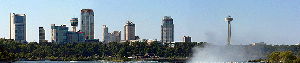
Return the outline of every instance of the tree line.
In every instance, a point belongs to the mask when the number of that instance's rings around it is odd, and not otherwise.
[[[184,58],[191,57],[193,53],[192,49],[197,46],[200,48],[204,47],[205,42],[182,42],[176,43],[175,42],[174,47],[170,47],[171,44],[162,44],[159,42],[152,42],[149,44],[146,42],[125,42],[121,44],[117,42],[109,42],[108,44],[104,44],[100,42],[92,43],[68,43],[64,45],[59,45],[55,43],[41,43],[31,42],[28,44],[12,41],[14,40],[8,40],[0,39],[0,48],[1,60],[16,60],[16,58],[40,59],[49,58],[50,60],[54,60],[59,59],[67,61],[99,60],[116,60],[114,59],[123,60],[130,60],[132,59],[127,59],[127,57],[140,54],[141,55],[143,55],[147,53],[152,53],[156,55],[156,56],[168,58]],[[275,51],[289,51],[294,52],[293,55],[297,55],[297,53],[300,53],[299,51],[300,47],[299,45],[291,45],[293,46],[285,45],[273,45],[275,46],[269,45],[258,46],[246,45],[242,45],[245,49],[246,51],[250,51],[254,53],[250,53],[248,54],[255,55],[262,57],[266,57]]]
[[[68,43],[64,45],[59,45],[55,43],[41,43],[31,42],[28,44],[17,42],[10,40],[6,40],[0,39],[0,44],[6,53],[11,54],[9,55],[5,55],[10,57],[5,58],[12,58],[8,60],[15,60],[15,58],[20,58],[37,59],[50,58],[51,60],[55,60],[59,58],[62,60],[68,61],[81,60],[97,60],[118,59],[127,59],[127,57],[138,54],[143,55],[147,53],[152,53],[159,57],[174,58],[188,57],[192,55],[192,48],[195,46],[199,46],[203,44],[205,42],[196,43],[198,42],[188,42],[176,43],[174,47],[168,47],[171,45],[166,44],[162,44],[158,42],[152,42],[150,45],[146,42],[135,42],[129,43],[131,42],[125,42],[121,44],[117,42],[110,42],[107,44],[102,44],[101,42],[91,43]]]

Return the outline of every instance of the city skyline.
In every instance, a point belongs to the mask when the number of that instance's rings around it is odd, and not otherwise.
[[[293,45],[299,43],[300,32],[299,25],[300,21],[299,5],[299,1],[235,1],[231,0],[225,1],[221,0],[215,1],[199,1],[195,0],[181,1],[166,0],[162,1],[131,1],[133,0],[125,1],[86,1],[82,2],[76,1],[21,1],[4,1],[0,4],[0,8],[4,10],[0,14],[0,20],[2,24],[0,30],[4,30],[0,34],[1,39],[2,37],[9,38],[9,13],[26,14],[26,36],[28,42],[37,41],[39,40],[38,27],[44,27],[46,35],[46,40],[51,40],[51,24],[55,24],[59,25],[66,24],[69,28],[69,32],[71,29],[69,18],[74,17],[74,15],[81,20],[80,15],[80,9],[93,9],[95,15],[94,19],[95,23],[95,39],[102,39],[102,25],[106,25],[111,28],[107,31],[123,30],[124,22],[131,21],[136,24],[136,31],[135,35],[143,39],[156,39],[160,40],[160,30],[161,20],[163,16],[171,16],[174,20],[174,41],[182,41],[182,36],[189,36],[193,37],[192,42],[200,42],[202,41],[219,45],[226,45],[227,31],[227,23],[223,20],[229,15],[236,19],[232,23],[232,31],[231,44],[233,45],[257,43],[258,42],[264,42],[268,44],[278,45],[284,44]],[[21,6],[17,4],[25,4]],[[80,30],[78,26],[76,30]]]

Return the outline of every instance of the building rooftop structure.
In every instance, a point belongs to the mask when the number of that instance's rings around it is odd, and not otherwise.
[[[93,12],[93,10],[91,9],[82,9],[81,12]]]
[[[164,16],[163,21],[172,21],[174,20],[170,17],[172,16]]]

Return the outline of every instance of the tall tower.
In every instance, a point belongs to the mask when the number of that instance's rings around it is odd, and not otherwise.
[[[135,24],[131,23],[133,22],[127,21],[125,25],[124,26],[124,40],[135,40]]]
[[[231,26],[230,22],[234,19],[232,18],[231,17],[229,14],[227,18],[225,18],[225,21],[228,21],[228,34],[227,41],[227,45],[231,45]]]
[[[86,38],[84,39],[94,39],[94,13],[92,9],[82,9],[81,12],[81,29],[83,33],[85,33],[84,37]]]
[[[26,15],[24,14],[20,14],[10,13],[10,36],[9,34],[10,39],[14,39],[16,42],[20,42],[19,41],[23,43],[26,43]]]
[[[163,20],[162,18],[161,32],[161,41],[164,42],[173,42],[174,40],[174,29],[173,18],[172,20],[171,16],[164,16]]]
[[[78,25],[78,18],[71,18],[70,20],[72,28],[73,28],[73,32],[76,32],[76,28]]]

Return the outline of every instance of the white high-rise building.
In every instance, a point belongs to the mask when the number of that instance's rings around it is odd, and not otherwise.
[[[86,34],[84,36],[85,38],[86,39],[94,39],[94,13],[92,9],[82,9],[81,12],[81,31]]]
[[[163,20],[162,18],[161,32],[161,42],[174,42],[174,28],[173,19],[169,16],[164,16]]]
[[[135,24],[131,23],[133,22],[127,21],[125,25],[124,26],[124,40],[135,40]]]
[[[108,33],[108,27],[105,26],[107,25],[103,25],[102,38],[102,42],[107,44],[109,42],[120,42],[121,38],[121,31],[114,31],[110,33]]]
[[[17,42],[27,43],[26,40],[26,15],[24,14],[20,14],[10,13],[10,36],[9,34],[10,39],[13,39]]]

